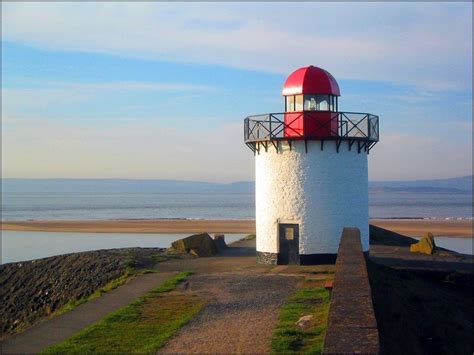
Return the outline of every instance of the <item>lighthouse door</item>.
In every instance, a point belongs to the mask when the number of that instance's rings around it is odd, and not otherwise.
[[[279,249],[278,264],[299,264],[299,224],[279,224]]]

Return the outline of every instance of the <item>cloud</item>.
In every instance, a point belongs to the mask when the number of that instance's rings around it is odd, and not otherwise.
[[[29,88],[2,88],[3,112],[10,113],[25,109],[30,110],[47,109],[53,106],[68,105],[72,104],[79,108],[76,104],[88,103],[116,95],[137,91],[161,91],[175,93],[190,93],[215,92],[219,89],[210,86],[184,83],[131,82],[112,82],[84,83],[52,81],[33,82],[41,87]],[[83,105],[81,109],[86,109]]]
[[[297,67],[311,63],[325,67],[339,78],[386,81],[414,85],[427,90],[463,90],[471,88],[472,32],[472,4],[421,3],[417,4],[375,3],[366,4],[358,3],[267,3],[263,4],[239,3],[87,3],[5,3],[3,7],[3,38],[49,49],[106,53],[146,59],[223,65],[231,67],[286,74]]]
[[[43,81],[41,84],[48,87],[55,87],[59,89],[76,90],[133,90],[142,91],[140,90],[149,91],[188,91],[215,91],[216,89],[210,86],[185,83],[168,83],[146,82],[123,81],[88,83],[65,82],[57,81],[53,82]]]

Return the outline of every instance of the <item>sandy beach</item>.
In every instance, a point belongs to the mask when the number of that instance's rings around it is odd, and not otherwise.
[[[473,238],[473,227],[472,220],[424,220],[412,219],[408,220],[400,219],[398,220],[371,220],[370,223],[385,229],[391,230],[400,234],[413,237],[421,236],[424,232],[431,232],[435,236],[460,237]]]
[[[2,222],[2,230],[17,231],[35,231],[68,232],[109,233],[196,233],[200,232],[217,233],[255,233],[255,220],[249,220],[88,220],[86,221],[18,221]],[[426,232],[430,232],[437,236],[464,237],[468,238],[473,236],[472,225],[472,220],[421,220],[410,219],[406,220],[370,220],[371,224],[409,236],[420,236]]]

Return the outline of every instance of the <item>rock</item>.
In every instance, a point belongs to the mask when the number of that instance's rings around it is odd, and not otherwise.
[[[311,315],[305,315],[307,316],[303,316],[294,324],[298,327],[302,329],[307,329],[311,327],[312,326],[312,322],[313,316]]]
[[[186,238],[178,240],[172,243],[172,248],[176,250],[186,252],[190,252],[192,248],[195,254],[200,257],[212,256],[218,252],[217,248],[213,240],[208,233],[203,233],[199,234],[192,235]]]
[[[227,248],[227,245],[225,241],[225,237],[224,234],[215,234],[214,237],[214,242],[219,252]]]
[[[426,254],[431,255],[434,251],[435,247],[436,247],[434,239],[433,234],[428,232],[429,233],[425,233],[421,240],[417,243],[410,245],[410,252],[417,252]]]
[[[198,252],[194,249],[190,249],[189,252],[190,255],[195,257],[199,257]]]

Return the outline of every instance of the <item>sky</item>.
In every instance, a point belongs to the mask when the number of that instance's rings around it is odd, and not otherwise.
[[[369,180],[407,180],[455,177],[472,174],[472,3],[353,3],[327,3],[315,2],[293,3],[110,3],[12,3],[2,2],[2,176],[20,178],[100,178],[169,179],[229,182],[254,179],[254,155],[243,143],[243,119],[248,115],[285,111],[281,90],[286,77],[297,68],[311,64],[326,69],[337,79],[341,92],[339,111],[370,112],[380,116],[380,141],[371,151],[369,157]]]

